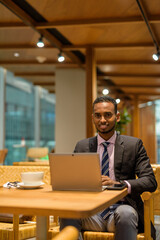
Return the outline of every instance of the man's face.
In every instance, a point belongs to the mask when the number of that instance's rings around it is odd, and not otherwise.
[[[120,121],[120,115],[119,113],[115,114],[115,112],[114,105],[110,102],[101,102],[94,105],[94,111],[92,115],[92,118],[96,128],[100,135],[101,136],[104,138],[105,135],[109,135],[112,136],[113,132],[114,134],[115,126],[116,122]]]

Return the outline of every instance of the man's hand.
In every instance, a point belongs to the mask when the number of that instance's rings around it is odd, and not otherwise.
[[[119,184],[121,183],[113,180],[112,180],[107,176],[102,175],[102,186],[115,184]]]

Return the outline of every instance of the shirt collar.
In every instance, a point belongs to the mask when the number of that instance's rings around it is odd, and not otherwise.
[[[115,144],[116,138],[116,131],[115,131],[111,138],[107,140],[108,143],[109,142],[113,144]],[[106,142],[106,139],[105,141],[98,133],[97,140],[98,138],[98,146],[102,144],[104,142]]]

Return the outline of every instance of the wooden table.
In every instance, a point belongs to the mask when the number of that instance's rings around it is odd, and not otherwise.
[[[38,217],[37,232],[37,237],[39,240],[43,239],[47,239],[47,228],[43,229],[43,236],[40,236],[42,232],[42,226],[46,226],[45,222],[47,218],[43,216],[56,215],[66,218],[83,218],[91,216],[118,201],[127,195],[127,189],[114,191],[112,190],[108,190],[101,192],[90,192],[56,191],[52,191],[51,186],[45,186],[38,189],[27,190],[25,189],[9,189],[0,187],[0,212],[3,213],[23,214],[30,215],[36,215],[40,217]]]
[[[17,162],[13,162],[13,165],[16,166],[49,166],[49,160],[41,160],[37,161],[31,161]]]

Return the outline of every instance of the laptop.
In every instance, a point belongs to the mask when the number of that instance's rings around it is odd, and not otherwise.
[[[72,153],[62,154],[50,153],[49,156],[50,171],[51,177],[51,181],[52,189],[58,191],[66,190],[77,191],[95,191],[99,192],[102,191],[101,173],[100,166],[99,154],[95,153]]]

